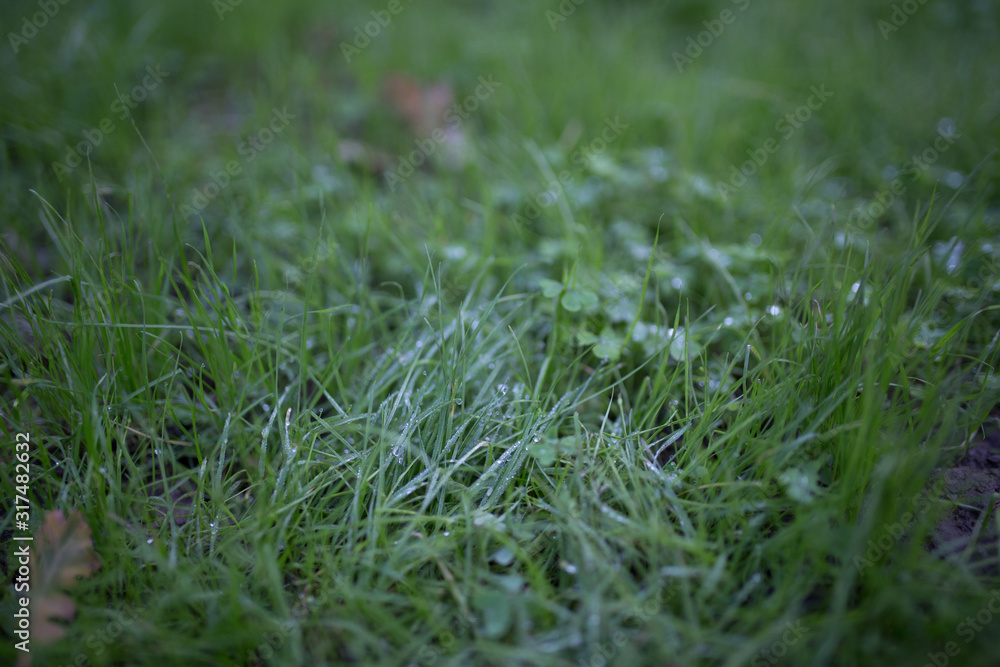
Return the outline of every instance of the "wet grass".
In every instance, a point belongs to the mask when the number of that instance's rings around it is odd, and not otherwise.
[[[996,422],[997,306],[996,17],[992,8],[928,2],[884,39],[879,24],[893,9],[862,2],[774,8],[755,3],[591,3],[575,8],[405,2],[363,47],[359,34],[388,3],[348,10],[307,2],[279,5],[194,3],[66,5],[29,41],[0,49],[3,90],[0,406],[5,439],[32,434],[31,513],[81,507],[104,567],[71,590],[79,612],[65,640],[32,649],[36,664],[651,664],[699,665],[995,663],[990,604],[1000,557],[966,550],[946,557],[933,527],[963,501],[942,494],[940,471]],[[427,154],[384,98],[384,82],[396,72],[450,84],[461,112],[450,126],[465,138],[466,162],[455,169],[440,141]],[[385,172],[342,156],[344,140],[389,158]],[[14,655],[11,587],[3,595],[4,655]],[[37,6],[6,6],[3,26],[18,26]],[[0,475],[2,498],[15,497],[14,458]],[[6,544],[16,528],[9,502],[0,525]],[[13,578],[12,547],[0,559]]]

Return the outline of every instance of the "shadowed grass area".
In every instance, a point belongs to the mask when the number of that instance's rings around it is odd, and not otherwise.
[[[241,4],[67,2],[26,38],[38,3],[4,5],[0,73],[4,94],[0,170],[0,416],[6,442],[30,433],[30,485],[17,480],[15,448],[4,448],[0,498],[29,497],[32,532],[47,510],[81,508],[103,567],[67,590],[78,611],[61,641],[31,643],[35,665],[482,664],[592,665],[993,664],[999,655],[991,634],[997,588],[996,466],[984,465],[970,492],[955,493],[951,466],[997,429],[998,363],[997,12],[989,3],[925,3],[902,19],[881,3],[631,2],[488,4],[429,2]],[[18,592],[11,583],[1,600],[4,656],[16,656]],[[0,523],[5,548],[23,531],[11,500]],[[960,515],[976,526],[960,540],[944,536],[940,522]],[[14,546],[0,552],[4,573],[15,582]],[[449,95],[445,121],[425,111]]]

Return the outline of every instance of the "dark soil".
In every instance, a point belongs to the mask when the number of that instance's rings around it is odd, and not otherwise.
[[[965,456],[954,465],[941,473],[944,481],[943,498],[955,504],[954,509],[938,523],[933,536],[934,540],[933,548],[942,556],[958,556],[966,552],[971,566],[979,563],[994,574],[997,569],[997,508],[987,512],[1000,496],[1000,430],[987,435],[986,439],[978,442],[969,448]],[[992,564],[980,563],[991,556]]]

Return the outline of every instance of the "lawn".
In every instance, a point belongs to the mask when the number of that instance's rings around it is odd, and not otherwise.
[[[1000,409],[1000,158],[1000,6],[990,2],[545,0],[537,3],[382,0],[345,7],[321,2],[26,0],[0,7],[0,552],[2,665],[612,665],[1000,665]]]

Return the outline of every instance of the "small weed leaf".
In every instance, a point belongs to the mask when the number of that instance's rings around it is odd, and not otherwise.
[[[33,638],[40,644],[52,643],[66,634],[66,629],[53,621],[71,621],[75,615],[76,611],[74,601],[59,592],[72,586],[79,577],[88,577],[101,566],[100,560],[92,550],[91,530],[78,510],[74,510],[67,519],[60,509],[47,513],[40,531],[36,534],[31,554],[31,570],[38,584],[31,594],[33,625]]]
[[[540,442],[532,443],[528,448],[529,452],[541,466],[545,467],[550,466],[554,463],[557,457],[557,453],[551,442],[546,439]]]
[[[561,302],[562,306],[568,311],[573,312],[577,312],[582,309],[586,312],[590,312],[596,309],[599,303],[597,295],[589,290],[583,289],[568,289],[562,297]]]
[[[504,636],[510,628],[513,616],[510,601],[505,593],[498,591],[483,591],[476,594],[472,601],[474,607],[482,618],[482,624],[481,631],[484,636],[491,639],[497,639]]]
[[[539,283],[544,296],[549,298],[557,296],[563,292],[563,285],[559,282],[548,279],[542,279]]]

